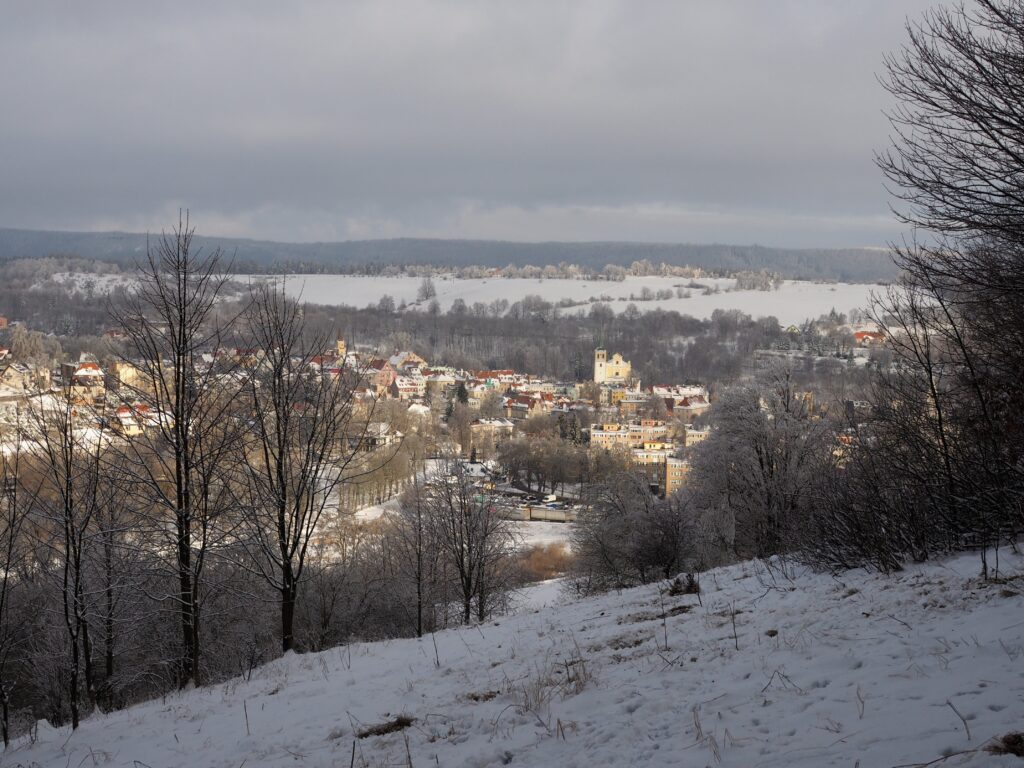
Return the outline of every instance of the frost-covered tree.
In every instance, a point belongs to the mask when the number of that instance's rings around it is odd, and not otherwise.
[[[467,474],[461,462],[445,460],[426,486],[423,508],[428,516],[431,536],[440,552],[456,586],[463,624],[469,624],[475,614],[478,621],[484,621],[492,610],[498,597],[508,584],[510,574],[508,566],[513,549],[514,533],[510,523],[502,514],[495,497],[479,488]]]
[[[48,404],[41,401],[32,409],[32,438],[24,477],[34,536],[39,546],[39,563],[44,573],[49,576],[60,596],[60,614],[65,632],[64,644],[67,655],[67,673],[66,692],[72,728],[78,729],[82,713],[82,692],[86,694],[89,705],[95,705],[97,700],[96,673],[94,667],[94,640],[90,618],[90,595],[93,588],[89,580],[88,557],[95,538],[94,520],[101,509],[115,502],[110,496],[113,487],[106,480],[101,461],[108,435],[100,428],[79,421],[80,414],[70,387]]]
[[[645,476],[633,470],[624,469],[605,476],[586,489],[579,518],[573,532],[573,584],[575,589],[583,593],[622,588],[672,576],[695,565],[696,543],[695,517],[690,493],[682,492],[661,500],[654,495]]]
[[[790,370],[783,368],[770,371],[760,379],[759,385],[737,387],[724,391],[711,409],[712,432],[696,449],[690,480],[697,492],[705,527],[722,546],[738,557],[766,557],[791,551],[800,543],[808,510],[814,501],[816,482],[831,464],[831,430],[827,422],[813,418],[809,396],[796,390]]]
[[[27,514],[25,496],[20,494],[24,464],[22,460],[24,426],[19,420],[12,431],[14,439],[0,455],[0,728],[5,749],[9,746],[11,738],[10,715],[11,695],[14,688],[14,676],[12,672],[16,655],[25,642],[26,622],[16,609],[17,602],[25,590],[24,581],[21,577],[29,550],[24,533]]]
[[[429,276],[425,276],[422,280],[417,291],[417,301],[422,302],[428,301],[435,298],[437,294],[436,288],[433,281]]]

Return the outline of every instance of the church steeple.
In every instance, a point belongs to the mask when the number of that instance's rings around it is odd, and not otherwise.
[[[594,355],[594,373],[593,378],[596,383],[603,383],[607,377],[607,351],[603,348],[596,348]]]

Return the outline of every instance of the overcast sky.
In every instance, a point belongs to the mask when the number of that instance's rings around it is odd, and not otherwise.
[[[187,206],[200,233],[302,241],[412,236],[541,240],[624,240],[814,246],[882,245],[900,232],[871,153],[887,144],[886,95],[877,80],[884,54],[903,44],[905,18],[918,18],[931,0],[723,0],[532,2],[216,2],[134,3],[69,1],[8,4],[0,24],[0,227],[141,231],[167,228]]]

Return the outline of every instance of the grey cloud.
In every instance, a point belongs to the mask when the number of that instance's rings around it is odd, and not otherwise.
[[[872,153],[886,144],[885,95],[876,80],[883,54],[903,42],[903,21],[931,5],[926,0],[655,2],[179,3],[158,6],[104,2],[68,5],[59,12],[35,3],[7,12],[0,30],[0,169],[0,225],[48,228],[161,228],[178,205],[188,205],[203,232],[296,240],[408,235],[505,237],[511,239],[608,239],[752,242],[779,245],[875,245],[898,234]]]

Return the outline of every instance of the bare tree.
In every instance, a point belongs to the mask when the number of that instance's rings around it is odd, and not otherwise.
[[[125,396],[148,406],[146,434],[128,443],[137,489],[149,497],[158,515],[155,528],[165,535],[173,555],[177,590],[173,598],[180,622],[181,648],[177,673],[179,686],[200,682],[202,577],[206,559],[218,533],[215,524],[229,504],[228,459],[236,442],[237,422],[230,418],[235,389],[230,370],[205,363],[202,355],[219,353],[234,319],[218,317],[218,305],[230,268],[219,249],[206,254],[192,248],[194,232],[186,214],[170,234],[164,234],[149,246],[134,289],[112,313],[126,336],[127,362],[139,368],[139,383],[126,389]]]
[[[421,637],[426,629],[435,626],[434,610],[435,602],[441,595],[444,586],[440,581],[441,564],[439,560],[440,548],[433,537],[435,530],[431,523],[429,490],[416,475],[412,485],[403,493],[398,513],[391,527],[391,552],[397,577],[412,586],[415,617],[414,622],[416,636]],[[429,609],[430,615],[424,616]]]
[[[831,431],[828,423],[814,419],[809,411],[808,395],[796,391],[789,369],[769,370],[759,386],[737,387],[722,393],[712,410],[712,433],[696,450],[691,475],[704,514],[716,519],[709,527],[718,531],[722,543],[732,549],[736,557],[767,557],[797,549],[803,529],[803,522],[814,498],[816,480],[829,469]]]
[[[295,606],[309,547],[332,500],[336,503],[340,484],[352,480],[350,469],[358,455],[367,427],[350,432],[357,376],[334,378],[313,365],[335,336],[307,332],[302,307],[271,283],[254,288],[245,317],[247,333],[258,355],[248,376],[246,407],[251,408],[251,430],[243,454],[245,498],[243,520],[246,542],[254,549],[252,563],[262,577],[280,594],[281,649],[286,652],[294,647]]]
[[[503,589],[507,575],[503,569],[510,559],[514,538],[510,524],[500,513],[496,498],[475,486],[460,462],[451,460],[443,463],[429,483],[426,492],[426,508],[429,515],[432,535],[451,570],[458,589],[463,623],[469,625],[475,608],[478,621],[484,621],[492,609],[493,598]]]
[[[901,51],[887,57],[885,85],[898,101],[889,116],[894,132],[893,146],[878,157],[879,165],[893,184],[892,193],[906,204],[895,211],[909,224],[940,235],[990,236],[1009,243],[1024,242],[1024,179],[1019,172],[1024,161],[1024,83],[1017,75],[1024,67],[1024,8],[1014,0],[973,0],[970,4],[930,9],[920,21],[907,23],[908,42]],[[1008,257],[1006,266],[1017,271]]]
[[[90,705],[96,705],[97,692],[93,659],[93,642],[89,620],[90,587],[87,577],[87,560],[94,533],[94,520],[99,510],[109,503],[110,484],[104,482],[101,457],[109,437],[103,427],[102,413],[77,404],[70,387],[50,401],[39,398],[32,409],[33,445],[29,456],[27,477],[30,508],[37,538],[45,547],[44,566],[48,572],[56,572],[61,598],[61,609],[69,653],[69,672],[67,691],[73,730],[78,727],[81,715],[80,691],[84,686]]]
[[[651,490],[646,475],[633,469],[624,469],[608,475],[587,488],[579,519],[573,533],[573,586],[578,592],[587,593],[626,587],[672,576],[692,564],[696,545],[694,518],[690,494],[684,491],[664,499],[657,498]]]
[[[94,512],[92,544],[86,553],[94,584],[97,639],[97,656],[102,655],[102,671],[97,670],[97,703],[104,709],[113,709],[119,704],[117,660],[125,644],[123,636],[138,627],[143,594],[137,582],[142,579],[147,554],[140,549],[138,539],[145,529],[145,503],[131,497],[133,487],[131,466],[125,463],[125,452],[121,446],[109,446],[102,454],[104,501]]]
[[[1024,6],[1013,0],[975,0],[971,3],[937,8],[907,25],[908,43],[887,59],[884,83],[898,103],[889,116],[894,130],[892,146],[877,159],[890,182],[897,214],[915,233],[895,249],[897,265],[903,270],[902,284],[879,299],[874,315],[885,330],[894,361],[877,382],[875,415],[850,467],[864,475],[841,485],[844,493],[867,493],[872,502],[851,495],[835,522],[842,526],[858,524],[871,506],[890,531],[901,531],[892,547],[880,547],[878,560],[890,567],[906,556],[917,558],[972,540],[982,545],[983,570],[987,573],[984,550],[1012,537],[1024,527],[1021,500],[1024,490],[1024,315],[1024,79]],[[929,522],[907,501],[926,498]],[[863,455],[871,451],[886,458],[876,462]]]
[[[22,479],[22,448],[25,435],[23,427],[19,420],[13,430],[13,443],[4,443],[0,452],[0,653],[0,728],[5,749],[9,746],[11,737],[10,720],[10,706],[12,689],[14,684],[10,671],[13,655],[23,642],[24,630],[12,607],[16,593],[23,584],[18,575],[26,556],[26,548],[23,536],[26,518],[25,501],[19,493]]]
[[[430,276],[425,276],[421,282],[417,292],[417,302],[423,302],[433,299],[437,296],[436,288]]]

